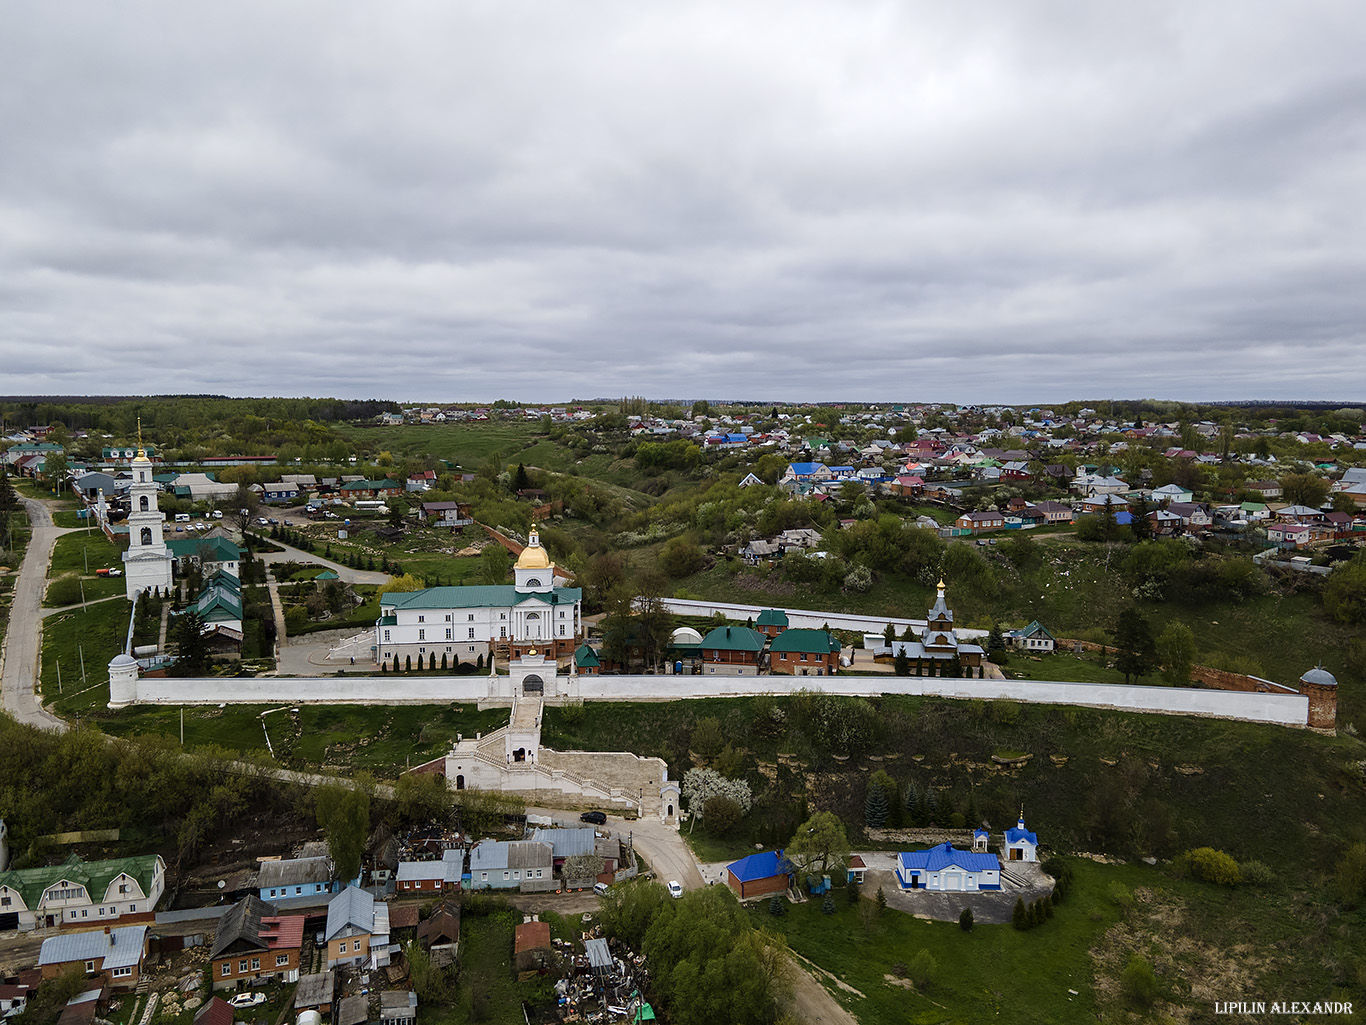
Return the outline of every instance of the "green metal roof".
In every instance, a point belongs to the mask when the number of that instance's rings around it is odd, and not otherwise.
[[[585,643],[579,646],[576,650],[574,654],[575,663],[578,668],[585,668],[600,667],[600,662],[596,654],[591,647]]]
[[[512,585],[470,585],[434,587],[411,592],[388,592],[381,597],[381,609],[403,610],[490,607],[510,607],[532,599],[538,599],[552,605],[581,601],[582,590],[578,588],[556,588],[549,592],[520,592]]]
[[[376,481],[368,480],[352,481],[341,485],[340,491],[360,491],[383,490],[399,489],[401,485],[394,481],[386,479]]]
[[[757,626],[778,626],[787,627],[789,622],[786,612],[779,609],[764,609],[758,616],[756,622]]]
[[[73,854],[60,865],[0,872],[0,885],[6,885],[18,891],[30,910],[36,908],[44,891],[58,881],[65,879],[83,885],[93,901],[101,901],[111,881],[121,874],[126,873],[136,879],[144,894],[151,894],[157,855],[134,856],[86,863],[77,855]]]
[[[706,650],[718,650],[752,652],[758,652],[763,649],[766,639],[764,635],[748,627],[732,626],[714,628],[703,639],[701,647]]]
[[[216,562],[241,561],[241,550],[237,545],[223,537],[214,537],[196,537],[168,540],[166,544],[176,558],[197,557],[204,561]]]
[[[775,652],[829,654],[840,650],[840,642],[824,631],[816,629],[788,629],[772,640],[771,651]]]

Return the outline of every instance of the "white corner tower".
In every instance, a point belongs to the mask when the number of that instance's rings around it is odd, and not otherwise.
[[[153,478],[153,465],[142,446],[139,427],[139,446],[137,454],[131,465],[133,480],[129,491],[130,510],[127,520],[129,531],[129,549],[124,553],[126,594],[130,601],[142,592],[156,587],[163,593],[168,593],[172,583],[172,557],[164,541],[162,527],[164,516],[157,508],[157,485]]]

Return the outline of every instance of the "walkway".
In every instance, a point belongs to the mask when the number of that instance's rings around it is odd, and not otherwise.
[[[47,503],[25,497],[21,499],[33,530],[15,585],[11,609],[11,618],[6,632],[0,686],[3,707],[19,722],[43,728],[66,730],[67,724],[44,708],[35,692],[39,676],[43,615],[42,603],[47,581],[47,573],[53,547],[58,537],[82,528],[61,528],[54,526]]]
[[[277,540],[266,538],[268,542],[285,549],[281,552],[258,553],[256,557],[267,565],[285,562],[296,562],[316,564],[336,572],[341,580],[355,584],[370,584],[383,585],[390,580],[389,575],[381,572],[356,570],[325,558],[282,543]]]

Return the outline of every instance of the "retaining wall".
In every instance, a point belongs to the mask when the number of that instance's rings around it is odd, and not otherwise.
[[[577,689],[584,700],[639,701],[792,693],[804,689],[855,696],[893,694],[993,700],[999,699],[1183,715],[1200,715],[1297,726],[1308,724],[1309,698],[1303,694],[1263,693],[1165,687],[1110,685],[1048,681],[865,676],[842,676],[817,678],[666,675],[624,676],[603,675],[577,678]],[[129,704],[308,703],[371,704],[472,702],[487,698],[490,678],[479,676],[448,677],[356,676],[339,677],[177,678],[138,678]],[[559,701],[547,695],[548,704]],[[562,687],[567,678],[556,678]]]

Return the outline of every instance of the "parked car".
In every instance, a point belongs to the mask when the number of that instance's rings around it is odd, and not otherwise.
[[[684,892],[681,883],[675,879],[668,882],[667,887],[670,896],[676,899],[682,897]]]
[[[241,993],[229,999],[228,1003],[235,1008],[247,1008],[266,1002],[266,995],[260,991],[255,993]]]
[[[602,825],[606,823],[606,816],[604,812],[600,811],[591,811],[580,814],[580,822]]]
[[[609,885],[602,882],[597,882],[594,886],[594,893],[600,897],[605,896],[609,891]]]

